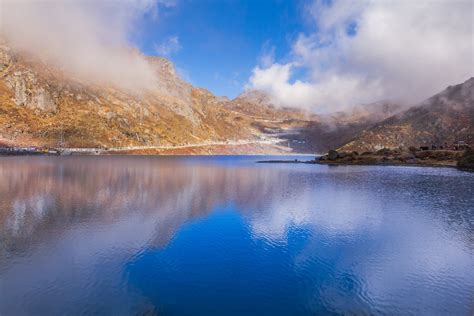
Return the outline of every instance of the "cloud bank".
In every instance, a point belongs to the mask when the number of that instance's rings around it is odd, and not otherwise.
[[[79,79],[84,81],[112,85],[135,92],[142,92],[147,89],[151,89],[156,81],[155,74],[138,51],[132,49],[128,38],[133,31],[137,19],[145,14],[151,14],[156,15],[160,6],[172,6],[174,2],[169,0],[130,0],[90,1],[56,0],[46,1],[24,0],[0,0],[0,34],[5,37],[14,48],[40,58],[43,62],[57,66],[70,73]]]
[[[341,0],[329,1],[314,1],[308,10],[315,31],[305,34],[300,34],[292,45],[292,51],[287,62],[262,63],[254,68],[247,88],[264,90],[270,94],[276,103],[285,106],[301,107],[322,113],[345,110],[354,105],[390,99],[409,104],[420,101],[440,91],[449,85],[462,82],[474,75],[474,3],[469,0],[449,0],[389,1],[363,0],[359,1]],[[295,80],[295,71],[305,75]],[[267,61],[272,58],[260,58]]]

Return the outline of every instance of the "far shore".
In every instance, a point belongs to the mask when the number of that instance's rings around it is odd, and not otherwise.
[[[294,163],[317,164],[335,166],[398,166],[421,167],[456,168],[465,171],[474,171],[473,154],[472,150],[468,149],[464,150],[423,150],[411,148],[408,150],[395,149],[397,150],[384,149],[374,152],[365,152],[362,154],[355,152],[338,152],[334,150],[329,151],[327,155],[321,156],[309,161],[289,160],[275,160],[259,161],[259,163]]]
[[[399,166],[456,168],[467,171],[474,171],[474,166],[472,150],[468,149],[462,150],[429,150],[416,148],[402,149],[388,149],[384,148],[374,152],[365,152],[361,154],[357,152],[339,152],[332,149],[325,155],[306,153],[295,153],[287,150],[283,151],[281,146],[273,144],[258,145],[245,143],[231,145],[227,144],[196,146],[179,146],[175,148],[123,148],[122,150],[114,149],[86,148],[53,148],[31,147],[0,147],[0,156],[230,156],[234,155],[245,156],[277,156],[295,157],[295,159],[277,159],[256,161],[260,163],[292,163],[317,164],[335,166]],[[301,160],[297,157],[306,157],[313,156],[312,160]]]
[[[456,161],[445,162],[441,163],[426,162],[420,163],[403,163],[383,162],[375,163],[363,162],[353,163],[345,162],[327,161],[311,160],[307,161],[303,160],[263,160],[261,161],[257,161],[257,163],[274,163],[305,164],[314,164],[334,166],[397,166],[420,167],[431,167],[452,168],[456,168]]]

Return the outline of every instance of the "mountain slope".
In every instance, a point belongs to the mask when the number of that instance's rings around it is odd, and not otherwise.
[[[452,144],[458,141],[463,141],[470,144],[474,144],[474,78],[471,78],[464,83],[448,87],[444,91],[405,111],[390,117],[372,128],[365,130],[361,134],[340,149],[347,150],[370,151],[382,148],[391,148],[415,146],[422,146]]]
[[[170,62],[160,57],[144,57],[157,75],[157,80],[153,90],[140,94],[129,92],[107,85],[81,81],[57,68],[11,49],[6,41],[0,39],[0,142],[20,145],[33,145],[56,146],[60,143],[67,147],[166,146],[246,139],[259,139],[259,131],[252,126],[253,120],[227,108],[222,101],[207,90],[193,87],[179,78]]]
[[[171,62],[163,58],[140,55],[157,76],[152,89],[140,93],[123,90],[108,84],[82,80],[62,70],[26,54],[13,50],[6,41],[0,38],[0,144],[21,146],[28,145],[55,147],[75,147],[140,148],[141,153],[262,153],[279,151],[308,153],[323,152],[343,145],[352,140],[354,136],[365,130],[371,131],[371,127],[401,110],[398,105],[382,102],[354,107],[351,111],[335,113],[328,115],[318,115],[293,108],[281,108],[274,105],[268,95],[261,91],[247,91],[233,100],[215,96],[207,90],[195,87],[179,78]],[[141,54],[132,49],[130,54]]]

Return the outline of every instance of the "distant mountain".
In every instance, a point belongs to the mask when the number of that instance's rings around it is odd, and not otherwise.
[[[474,144],[474,78],[471,78],[464,83],[448,87],[442,92],[407,110],[392,116],[361,133],[351,141],[342,146],[341,150],[372,151],[383,147],[390,148],[416,146],[444,145],[445,143],[452,144],[459,141],[463,141],[470,144]]]
[[[303,120],[311,120],[318,119],[318,116],[302,110],[295,107],[291,108],[287,108],[276,106],[270,95],[269,95],[263,91],[257,90],[247,90],[232,100],[231,100],[225,104],[227,108],[256,118],[264,119],[268,121],[275,120],[273,121],[278,121],[286,119]]]
[[[387,101],[373,102],[375,103],[353,106],[347,111],[342,111],[324,115],[320,115],[296,109],[297,105],[293,108],[281,108],[274,105],[270,96],[262,91],[250,90],[245,92],[227,104],[228,108],[247,114],[255,118],[254,126],[258,127],[263,132],[274,132],[283,140],[282,144],[289,146],[296,152],[311,153],[324,153],[330,149],[339,147],[353,139],[355,135],[392,115],[401,111],[402,107],[398,104]]]

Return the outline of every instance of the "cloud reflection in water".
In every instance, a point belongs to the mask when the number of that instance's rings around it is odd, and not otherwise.
[[[126,313],[156,312],[192,314],[198,312],[213,314],[265,313],[282,314],[330,312],[381,313],[467,313],[474,288],[472,212],[474,177],[470,174],[444,169],[353,167],[332,168],[309,165],[257,165],[243,158],[66,157],[57,159],[45,158],[3,159],[0,164],[0,187],[0,295],[0,313],[25,313],[39,307],[51,314],[76,312],[69,306],[82,306],[81,312]]]

